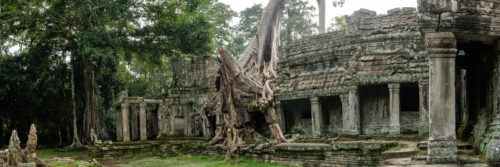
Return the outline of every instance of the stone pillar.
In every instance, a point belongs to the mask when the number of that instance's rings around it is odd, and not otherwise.
[[[122,102],[121,107],[122,113],[121,111],[122,117],[122,123],[123,127],[122,131],[123,135],[123,142],[130,141],[130,136],[129,119],[129,104],[127,103],[123,103]]]
[[[166,115],[162,112],[164,112],[164,103],[162,100],[162,102],[157,105],[159,105],[158,108],[157,116],[158,124],[158,134],[157,138],[159,138],[163,135],[167,133],[166,128],[167,128],[165,124],[164,115]]]
[[[321,104],[318,97],[312,97],[314,98],[310,98],[311,108],[312,127],[312,133],[315,138],[321,134]]]
[[[351,86],[348,88],[349,92],[347,96],[348,105],[346,115],[347,119],[345,120],[347,121],[344,125],[344,131],[343,133],[350,135],[358,135],[361,133],[360,128],[360,118],[359,97],[359,93],[358,86]]]
[[[459,94],[460,92],[459,98],[460,96],[460,107],[459,111],[461,111],[461,124],[460,122],[461,129],[465,130],[467,128],[469,116],[468,109],[467,87],[467,70],[463,69],[461,69],[459,75],[460,85],[459,83],[460,88],[458,89],[460,89]],[[459,136],[460,134],[462,132],[459,132]]]
[[[131,126],[131,140],[135,140],[134,141],[139,139],[139,118],[138,103],[137,105],[136,103],[132,105],[131,109],[131,120],[130,118]]]
[[[429,138],[427,163],[451,163],[456,162],[457,159],[456,133],[455,110],[456,106],[455,91],[455,59],[457,51],[456,46],[456,42],[454,34],[449,32],[443,32],[439,33],[428,33],[425,35],[426,41],[426,48],[428,53],[430,70],[429,97]]]
[[[122,118],[123,120],[122,112],[121,105],[120,108],[116,107],[116,131],[117,139],[115,140],[119,141],[123,141],[123,123]]]
[[[185,104],[184,108],[183,106],[184,112],[184,124],[185,122],[184,129],[184,135],[187,136],[193,136],[192,126],[193,124],[191,112],[191,103],[187,104]]]
[[[275,105],[277,117],[278,117],[281,130],[284,132],[285,128],[286,128],[285,121],[285,115],[282,104],[281,105],[281,101],[276,101]]]
[[[342,128],[341,133],[346,132],[348,132],[349,122],[349,105],[348,94],[342,94],[344,95],[340,95],[340,97],[342,108]]]
[[[429,80],[422,80],[420,81],[419,82],[419,136],[424,137],[424,136],[428,136],[429,132],[429,105],[428,93],[429,89],[428,84],[429,86]]]
[[[398,83],[391,83],[389,84],[388,84],[390,96],[390,117],[389,130],[389,134],[400,134],[400,84]]]
[[[144,141],[147,140],[147,128],[146,119],[147,121],[146,114],[146,108],[147,104],[142,100],[140,104],[140,111],[139,115],[140,119],[140,140]]]

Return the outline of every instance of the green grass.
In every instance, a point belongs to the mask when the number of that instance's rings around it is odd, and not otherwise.
[[[37,157],[38,157],[42,159],[51,159],[57,157],[69,157],[67,156],[76,157],[85,157],[87,156],[87,152],[84,150],[68,151],[64,151],[57,149],[43,149],[37,151]]]
[[[50,162],[49,164],[54,167],[76,167],[79,165],[75,164],[70,164],[59,162]]]
[[[128,159],[133,157],[137,158],[144,157],[148,157],[153,156],[153,155],[152,151],[150,151],[146,152],[134,153],[130,152],[124,155],[123,154],[123,158]]]
[[[147,158],[131,162],[127,165],[123,165],[123,167],[154,167],[158,166],[189,167],[285,167],[281,165],[260,162],[254,161],[243,157],[240,162],[236,162],[235,160],[225,161],[221,158],[217,157],[197,156],[192,157],[171,157],[163,159],[161,158]]]

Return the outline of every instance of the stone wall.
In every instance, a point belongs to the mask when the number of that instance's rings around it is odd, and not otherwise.
[[[401,133],[406,134],[410,134],[417,133],[419,129],[419,112],[417,111],[402,111],[401,110],[400,115]]]
[[[455,85],[462,86],[463,74],[466,74],[466,92],[462,87],[457,87],[457,97],[453,94],[456,89],[452,86],[442,85],[430,82],[430,87],[439,88],[452,93],[449,97],[433,97],[429,94],[432,104],[432,99],[443,100],[457,99],[456,111],[440,111],[439,115],[432,112],[438,109],[438,105],[429,108],[431,120],[442,115],[455,112],[459,124],[457,129],[458,137],[472,141],[478,152],[483,152],[493,167],[500,164],[499,140],[500,136],[500,122],[498,102],[498,90],[500,86],[498,79],[498,41],[500,37],[500,2],[496,0],[419,0],[419,24],[424,34],[433,42],[438,42],[439,46],[428,45],[434,47],[430,56],[441,56],[456,54],[445,50],[458,50],[457,63],[455,70]],[[447,149],[441,149],[443,145],[438,143],[437,148],[432,148],[430,141],[429,154],[439,158],[450,153]],[[446,127],[456,127],[443,124],[440,120],[436,127],[430,126],[431,130],[440,131],[446,131]],[[442,73],[448,75],[444,66],[443,70],[436,70],[436,77],[448,77],[438,75]],[[447,148],[455,148],[452,138],[448,144]],[[440,35],[441,41],[433,39],[434,34]],[[450,65],[455,66],[455,57],[453,57]],[[456,136],[452,130],[449,136]],[[454,120],[453,115],[446,119]],[[437,58],[438,62],[445,60]],[[453,46],[454,42],[458,46]],[[432,134],[430,138],[435,138]],[[438,150],[434,154],[433,150]],[[450,37],[451,40],[445,39]],[[467,135],[472,132],[471,136]]]
[[[400,84],[426,82],[429,76],[429,68],[423,38],[419,30],[417,13],[414,8],[397,8],[388,11],[387,15],[378,15],[373,11],[361,9],[346,17],[347,25],[346,29],[308,37],[295,41],[288,46],[282,47],[279,57],[278,68],[280,92],[275,94],[275,101],[283,101],[282,105],[286,109],[291,107],[285,102],[300,99],[316,99],[321,97],[319,111],[322,118],[320,123],[322,132],[335,133],[351,128],[350,133],[359,133],[373,135],[392,133],[398,134],[400,130],[400,123],[394,123],[390,131],[391,122],[400,122],[392,119],[399,118],[399,93],[394,94],[395,99],[393,114],[390,113],[390,103],[389,84],[395,84],[394,92],[398,92]],[[413,130],[415,118],[419,121],[419,116],[410,114],[411,118],[404,118],[404,132]],[[346,97],[350,93],[344,104],[329,98],[342,96]],[[299,107],[292,107],[294,112],[305,112]],[[416,91],[413,99],[417,105],[419,95]],[[352,106],[352,112],[347,112]],[[284,120],[290,120],[288,115]]]
[[[449,32],[462,33],[457,35],[457,38],[478,38],[467,34],[478,34],[500,36],[500,18],[498,17],[500,14],[500,2],[496,0],[447,0],[454,5],[452,5],[441,14],[441,21],[438,27],[439,14],[433,13],[423,13],[429,10],[427,6],[421,4],[431,3],[431,0],[420,0],[423,1],[419,5],[419,24],[424,32],[434,32],[439,27],[440,31],[445,32]]]
[[[395,82],[416,82],[423,79],[428,78],[428,67],[423,38],[419,31],[416,9],[411,8],[389,10],[388,15],[377,15],[372,11],[362,9],[347,17],[348,27],[344,30],[327,33],[304,38],[282,48],[279,56],[278,71],[282,81],[280,85],[281,91],[276,96],[277,100],[295,99],[346,94],[346,87],[352,85],[360,85],[379,84]]]
[[[378,85],[376,86],[362,87],[360,90],[360,104],[361,108],[360,113],[362,134],[372,135],[388,133],[390,120],[389,117],[389,91],[387,85]]]
[[[333,96],[331,97],[325,98],[321,100],[321,101],[323,112],[322,116],[323,116],[323,123],[322,127],[324,127],[324,132],[331,133],[337,133],[342,131],[342,106],[341,101],[339,96]]]
[[[171,60],[174,73],[174,80],[170,87],[168,96],[165,101],[165,109],[161,111],[162,117],[158,119],[164,124],[160,127],[160,133],[168,135],[183,135],[192,136],[209,135],[209,130],[203,126],[204,124],[195,119],[195,116],[199,114],[199,111],[204,103],[217,91],[217,87],[216,83],[218,74],[219,66],[216,57],[208,56],[190,56],[182,57],[182,56]]]
[[[354,141],[350,142],[343,142],[327,144],[311,143],[297,143],[267,144],[249,144],[244,148],[239,150],[240,155],[244,156],[251,159],[265,162],[274,163],[292,166],[358,166],[362,167],[375,166],[379,165],[381,159],[381,152],[392,147],[397,146],[397,143],[389,142],[365,142]],[[225,150],[219,147],[210,146],[204,154],[211,156],[224,156],[226,152]]]

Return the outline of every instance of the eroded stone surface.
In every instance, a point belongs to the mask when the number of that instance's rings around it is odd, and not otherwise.
[[[23,150],[21,148],[20,144],[20,140],[18,136],[18,134],[16,130],[13,130],[10,139],[8,149],[8,165],[13,167],[17,166],[21,163],[23,162],[23,158],[24,154]]]
[[[37,140],[37,132],[36,128],[34,124],[33,123],[30,127],[30,130],[28,135],[28,139],[25,150],[24,149],[25,156],[26,154],[25,162],[30,163],[34,163],[36,158],[36,154]]]

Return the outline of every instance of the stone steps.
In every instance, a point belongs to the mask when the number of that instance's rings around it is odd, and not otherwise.
[[[410,158],[417,153],[417,150],[401,150],[393,151],[389,150],[381,153],[382,159],[387,160],[385,159],[402,158]]]
[[[384,160],[383,165],[384,166],[388,167],[391,166],[406,166],[410,164],[411,162],[411,158],[390,158],[392,159],[388,159]]]
[[[457,142],[457,148],[459,149],[468,150],[473,149],[472,145],[471,145],[468,143],[461,142]],[[417,147],[421,150],[427,150],[428,146],[428,145],[427,141],[424,141],[417,143]]]

